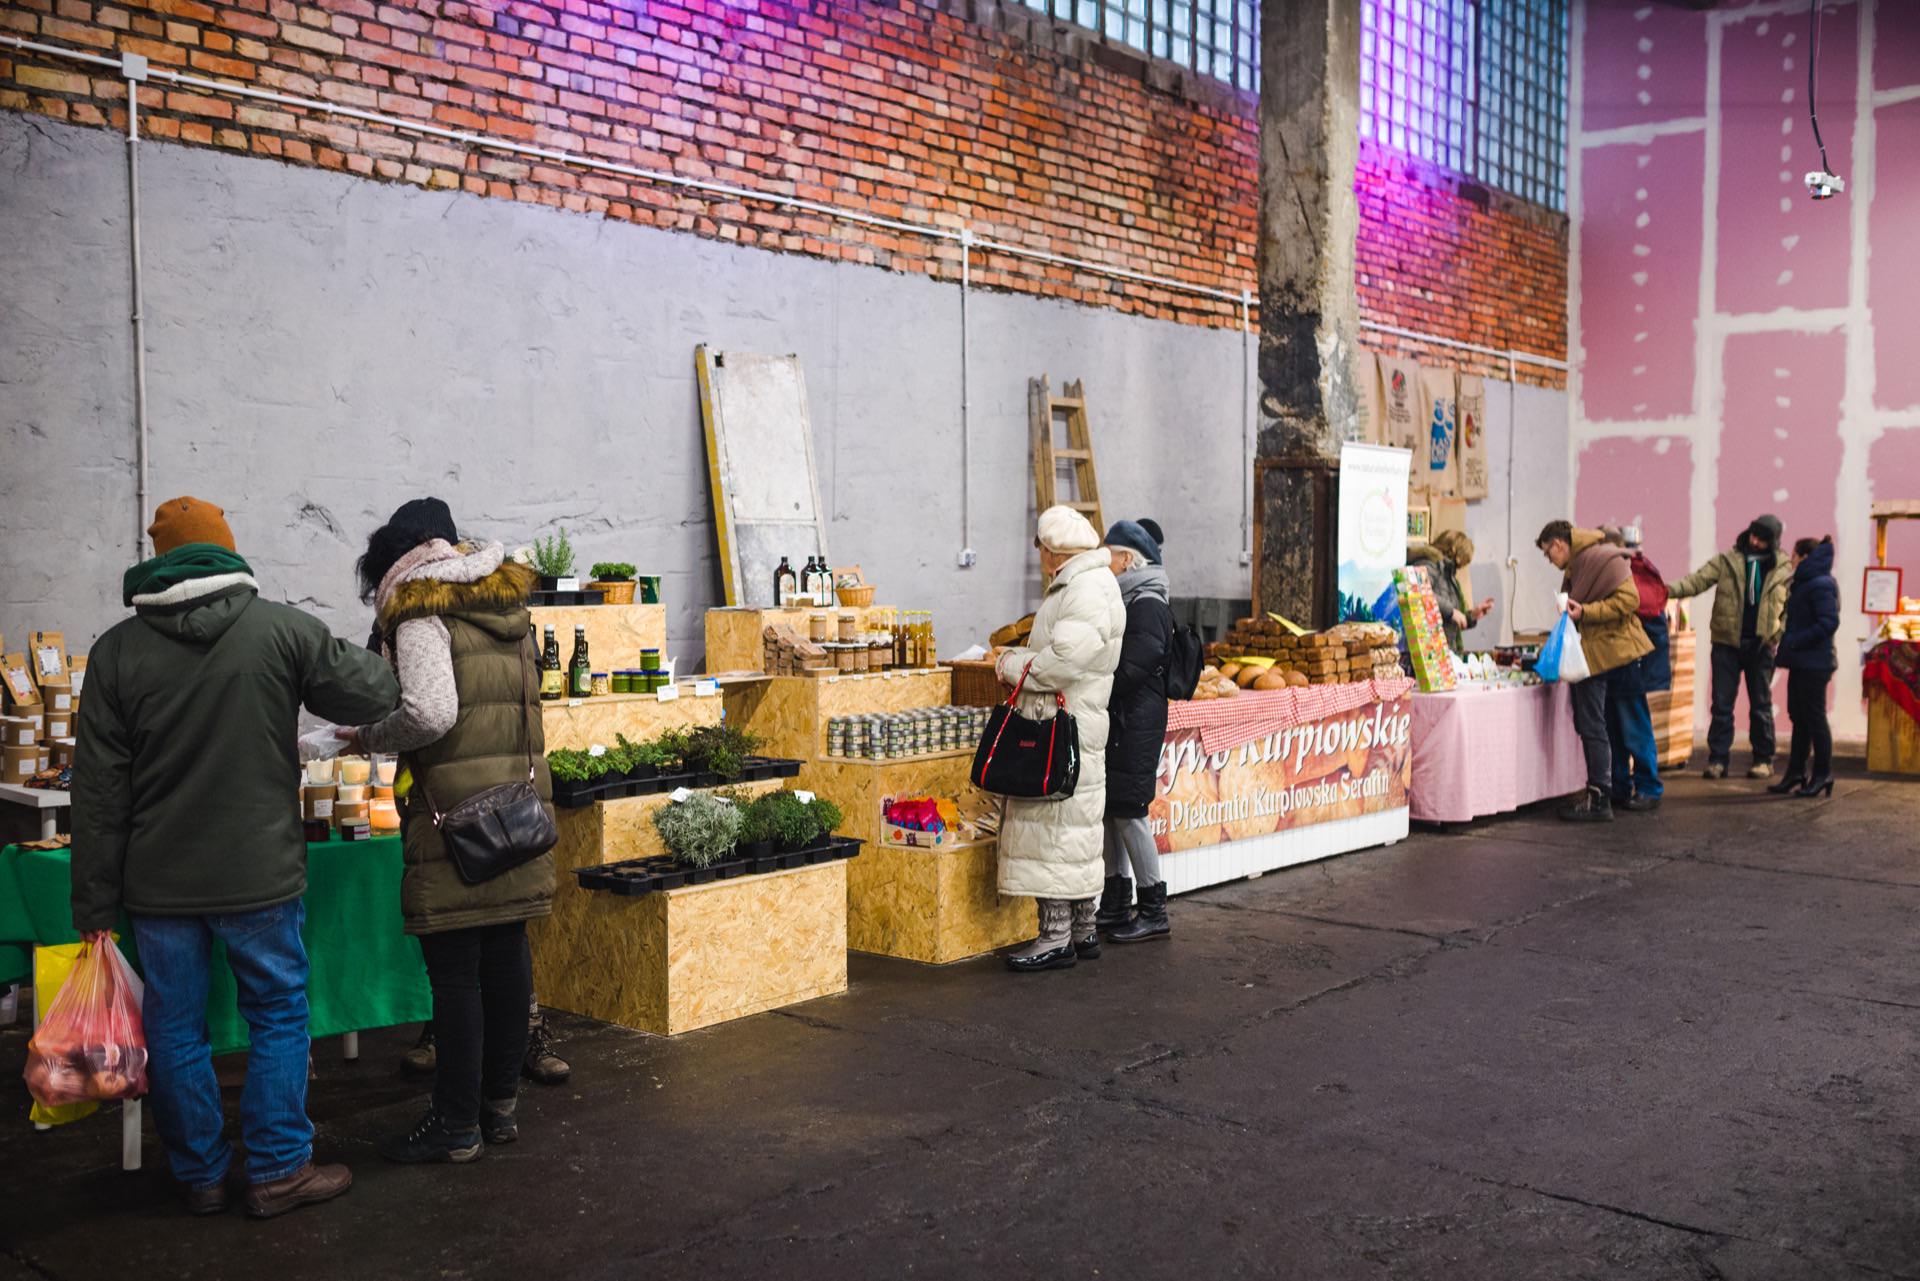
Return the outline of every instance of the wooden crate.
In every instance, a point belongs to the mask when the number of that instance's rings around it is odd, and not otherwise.
[[[585,627],[592,670],[605,672],[642,668],[641,651],[646,648],[658,648],[666,659],[667,634],[665,606],[660,604],[604,605],[594,606],[540,607],[530,610],[535,627],[542,634],[546,626],[554,627],[563,665],[571,659],[574,627]]]
[[[882,607],[769,609],[742,606],[709,609],[705,617],[706,656],[704,669],[710,673],[733,672],[760,672],[764,670],[763,636],[765,627],[782,624],[792,627],[800,636],[807,637],[809,628],[808,619],[812,613],[826,613],[832,621],[832,631],[827,640],[837,640],[838,617],[844,614],[854,615],[857,629],[867,630],[873,616],[889,612]]]
[[[580,889],[570,869],[599,861],[600,843],[582,824],[564,825],[555,854],[558,875],[552,917],[531,923],[529,931],[542,1003],[649,1033],[672,1035],[847,990],[847,860],[630,897]]]
[[[1648,701],[1654,727],[1659,765],[1663,768],[1683,768],[1691,757],[1695,744],[1694,707],[1698,634],[1693,630],[1675,630],[1670,633],[1670,656],[1672,671],[1672,684],[1669,690],[1649,693]]]
[[[613,694],[583,699],[541,703],[546,749],[584,750],[596,744],[612,747],[621,733],[634,743],[653,738],[670,729],[719,725],[725,706],[722,695],[695,696],[693,682],[679,684],[680,698],[661,703],[654,694]]]
[[[946,964],[1032,939],[1038,927],[1034,899],[999,895],[996,845],[991,840],[924,849],[899,848],[870,843],[848,866],[848,945],[856,950],[934,964]]]
[[[804,760],[825,757],[827,723],[834,717],[948,705],[953,680],[947,668],[914,671],[815,677],[772,677],[767,680],[723,687],[728,721],[763,737],[767,754]]]
[[[1899,706],[1883,688],[1869,683],[1867,690],[1867,763],[1870,771],[1912,775],[1920,774],[1920,725]]]

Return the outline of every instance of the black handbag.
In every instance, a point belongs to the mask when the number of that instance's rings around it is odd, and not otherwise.
[[[550,851],[557,842],[557,828],[552,808],[539,798],[534,782],[536,775],[528,718],[530,705],[522,679],[522,712],[527,741],[528,769],[527,779],[490,787],[442,812],[421,777],[420,789],[449,860],[463,884],[476,885],[489,881]]]
[[[1034,720],[1017,711],[1018,701],[1031,667],[1031,662],[1007,702],[994,708],[974,758],[971,774],[972,784],[987,792],[1019,799],[1063,799],[1074,795],[1080,769],[1077,722],[1065,709],[1064,696],[1055,692],[1056,714],[1044,720]]]

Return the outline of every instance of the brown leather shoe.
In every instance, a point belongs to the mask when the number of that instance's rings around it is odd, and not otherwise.
[[[247,1212],[253,1218],[270,1218],[304,1206],[330,1200],[346,1192],[352,1185],[351,1171],[344,1165],[317,1165],[310,1163],[292,1174],[265,1184],[250,1184],[245,1195]]]
[[[229,1188],[226,1179],[221,1182],[198,1188],[189,1187],[186,1191],[186,1202],[189,1213],[198,1216],[209,1216],[223,1213],[229,1208],[230,1200]]]

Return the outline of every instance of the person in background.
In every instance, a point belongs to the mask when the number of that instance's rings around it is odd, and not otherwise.
[[[1463,531],[1447,530],[1435,535],[1430,543],[1414,543],[1407,550],[1407,564],[1426,567],[1434,591],[1447,644],[1453,652],[1464,656],[1462,632],[1475,625],[1493,608],[1491,596],[1477,605],[1469,604],[1458,576],[1459,571],[1471,563],[1475,545]]]
[[[251,1043],[240,1112],[247,1153],[246,1210],[262,1219],[339,1196],[352,1186],[348,1167],[312,1163],[313,1126],[306,1113],[309,1059],[308,958],[303,940],[306,846],[299,817],[298,717],[302,708],[333,721],[381,717],[394,707],[400,691],[387,665],[300,610],[262,599],[219,506],[185,496],[161,504],[149,531],[155,556],[125,573],[122,598],[136,613],[104,633],[90,653],[72,780],[71,908],[74,927],[93,947],[112,946],[109,932],[126,910],[145,975],[144,1011],[155,1125],[193,1214],[225,1211],[233,1152],[224,1136],[221,1098],[205,1021],[214,940],[223,942]]]
[[[1020,713],[1041,721],[1055,715],[1057,694],[1077,723],[1081,764],[1074,795],[1060,799],[1007,799],[999,836],[999,892],[1005,895],[1035,897],[1039,914],[1039,935],[1007,957],[1007,966],[1021,973],[1072,967],[1077,961],[1076,942],[1093,933],[1101,886],[1109,721],[1108,706],[1128,615],[1112,568],[1112,558],[1085,517],[1071,507],[1055,506],[1040,514],[1036,541],[1042,568],[1050,580],[1026,647],[1003,650],[995,668],[1005,685],[1021,688]]]
[[[1833,641],[1839,625],[1839,592],[1832,571],[1835,548],[1829,535],[1818,541],[1803,537],[1794,545],[1791,589],[1785,607],[1783,635],[1778,650],[1778,665],[1788,671],[1787,707],[1791,725],[1790,757],[1785,776],[1767,791],[1809,797],[1832,793],[1832,738],[1826,708],[1828,686],[1838,665]]]
[[[412,784],[402,817],[406,864],[401,893],[405,930],[419,937],[433,995],[436,1072],[431,1106],[411,1130],[380,1145],[382,1156],[400,1163],[465,1162],[479,1156],[484,1144],[517,1139],[516,1096],[526,1050],[532,983],[525,923],[551,913],[554,861],[550,852],[475,885],[461,880],[442,843],[435,816],[492,787],[532,778],[543,802],[550,797],[527,599],[537,579],[530,567],[507,561],[500,543],[474,544],[447,539],[453,523],[444,503],[427,498],[401,507],[394,520],[373,533],[357,567],[363,597],[376,603],[378,626],[400,682],[401,703],[391,716],[348,732],[357,750],[400,753]]]
[[[1612,765],[1606,715],[1607,673],[1634,661],[1652,650],[1637,614],[1638,598],[1625,548],[1609,545],[1597,530],[1573,528],[1567,520],[1556,520],[1545,525],[1535,542],[1552,564],[1563,570],[1563,590],[1570,596],[1566,614],[1574,621],[1590,676],[1570,686],[1575,728],[1582,741],[1587,768],[1587,785],[1581,801],[1561,811],[1561,819],[1586,822],[1611,821]]]
[[[1760,515],[1736,539],[1732,548],[1713,557],[1695,572],[1668,586],[1669,596],[1684,600],[1710,589],[1716,590],[1710,628],[1712,685],[1706,778],[1725,778],[1729,768],[1734,731],[1734,708],[1743,679],[1746,687],[1752,764],[1747,777],[1770,778],[1776,745],[1771,692],[1775,647],[1781,638],[1785,603],[1793,568],[1776,556],[1783,526],[1775,515]]]
[[[404,502],[390,517],[385,527],[399,542],[439,539],[453,545],[459,541],[449,507],[441,500],[431,497]],[[557,1054],[555,1038],[534,994],[530,997],[528,1013],[528,1046],[522,1067],[522,1077],[543,1085],[559,1085],[570,1079],[571,1065]],[[405,1075],[428,1078],[436,1073],[438,1059],[432,1022],[424,1024],[415,1045],[404,1054],[401,1065]],[[384,639],[378,622],[374,623],[367,647],[376,652],[383,651]]]
[[[1164,553],[1165,537],[1161,526],[1154,519],[1142,517],[1136,519],[1135,523],[1145,532],[1156,548],[1151,563],[1161,566],[1164,562]]]
[[[1104,834],[1106,878],[1095,923],[1113,943],[1133,943],[1168,937],[1167,896],[1158,850],[1147,816],[1154,796],[1168,717],[1167,670],[1175,629],[1167,571],[1157,563],[1159,547],[1140,523],[1120,520],[1107,532],[1106,545],[1125,606],[1126,623],[1110,701]],[[1075,942],[1082,958],[1098,953],[1098,935],[1084,938],[1076,931]]]
[[[1606,674],[1606,708],[1611,764],[1611,800],[1614,808],[1631,812],[1653,812],[1659,808],[1664,790],[1659,775],[1657,743],[1648,702],[1650,666],[1661,661],[1666,631],[1663,614],[1665,602],[1664,585],[1652,590],[1643,585],[1642,571],[1635,565],[1646,560],[1629,548],[1627,530],[1609,525],[1601,530],[1607,544],[1627,550],[1630,571],[1638,598],[1637,615],[1652,647],[1644,656]],[[1653,639],[1656,624],[1661,640]]]

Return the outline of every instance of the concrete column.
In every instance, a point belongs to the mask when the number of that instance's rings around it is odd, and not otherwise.
[[[1262,0],[1262,34],[1260,284],[1258,492],[1254,593],[1261,606],[1308,625],[1331,623],[1336,490],[1330,476],[1341,444],[1355,432],[1357,403],[1353,357],[1359,328],[1354,272],[1358,211],[1353,188],[1357,161],[1359,0]]]

